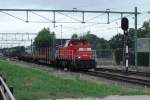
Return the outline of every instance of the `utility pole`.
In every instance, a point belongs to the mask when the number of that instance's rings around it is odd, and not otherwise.
[[[150,66],[150,32],[149,34],[149,68]]]
[[[33,43],[31,38],[31,54],[33,53],[33,44],[32,43]]]
[[[137,13],[138,15],[137,11],[137,7],[135,7],[135,30],[134,39],[134,43],[135,55],[135,67],[137,68],[138,63],[137,62],[138,55],[137,52]]]
[[[149,30],[150,26],[150,23],[149,26],[148,30],[149,36],[149,68],[150,66],[150,28]],[[150,13],[149,11],[148,13]],[[150,20],[149,19],[149,21],[150,21]]]

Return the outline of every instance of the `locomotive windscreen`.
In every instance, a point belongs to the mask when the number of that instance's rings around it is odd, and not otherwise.
[[[79,46],[87,43],[87,41],[85,40],[67,40],[65,46]]]

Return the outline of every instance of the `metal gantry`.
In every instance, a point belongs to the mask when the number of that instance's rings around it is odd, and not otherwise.
[[[0,37],[0,41],[31,41],[31,35],[33,37],[37,35],[37,33],[0,33],[1,39]],[[11,38],[10,39],[10,37],[11,37]],[[18,39],[18,37],[19,37],[19,38]],[[26,38],[25,39],[25,37],[26,37]]]
[[[129,14],[133,15],[136,13],[134,12],[126,12],[114,11],[110,11],[110,9],[108,9],[105,11],[98,11],[82,10],[76,10],[78,9],[74,10],[49,10],[33,9],[0,9],[0,12],[15,18],[22,21],[29,23],[53,23],[55,28],[55,23],[98,23],[96,22],[91,22],[87,21],[86,16],[87,18],[86,14],[92,13],[99,14],[99,13],[106,14],[107,16],[107,21],[104,23],[99,23],[102,24],[109,24],[110,22],[110,14],[120,14],[121,16],[122,17],[118,19],[121,19],[124,14]],[[29,14],[32,13],[46,20],[47,21],[33,21],[29,20]],[[73,20],[74,20],[74,22],[70,21],[57,21],[56,19],[58,15],[59,14],[64,15],[64,16],[69,18]],[[9,13],[10,12],[26,12],[26,19],[23,19],[14,15]],[[76,13],[81,14],[81,15],[80,19],[74,18],[68,15],[64,14],[65,13]],[[52,16],[53,16],[50,20],[50,17],[46,17],[39,14],[38,13],[41,12],[48,12],[48,13],[52,12]]]
[[[1,38],[0,39],[0,46],[1,48],[6,47],[12,47],[18,45],[20,45],[24,43],[25,45],[25,42],[32,42],[30,41],[34,40],[35,36],[36,38],[37,33],[0,33]]]
[[[135,7],[135,30],[134,39],[134,43],[135,55],[135,66],[137,67],[138,64],[137,61],[138,56],[137,51],[137,16],[138,14],[137,7]]]

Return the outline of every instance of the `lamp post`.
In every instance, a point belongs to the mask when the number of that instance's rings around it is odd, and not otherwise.
[[[150,33],[149,35],[149,68],[150,66]]]
[[[150,28],[149,30],[150,26],[150,23],[148,29],[149,37],[149,68],[150,66]],[[149,11],[148,13],[150,13]],[[148,21],[150,22],[150,20]]]
[[[137,7],[135,7],[135,30],[134,39],[134,43],[135,55],[135,67],[137,68],[138,65],[137,60],[138,56],[137,49],[137,13],[138,15],[137,11]]]

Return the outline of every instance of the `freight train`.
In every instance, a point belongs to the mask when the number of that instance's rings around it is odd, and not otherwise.
[[[22,54],[18,55],[18,59],[23,60],[35,62],[38,62],[47,64],[51,64],[57,67],[63,68],[67,68],[73,70],[86,70],[91,69],[96,67],[96,51],[92,49],[92,45],[88,43],[85,39],[69,39],[71,40],[67,40],[64,46],[52,47],[45,47],[39,48],[32,50],[32,53],[22,52]]]
[[[20,54],[21,56],[24,51],[25,53],[25,47],[23,46],[15,46],[17,47],[5,48],[1,49],[1,53],[5,56],[13,58],[16,58],[20,56]]]

